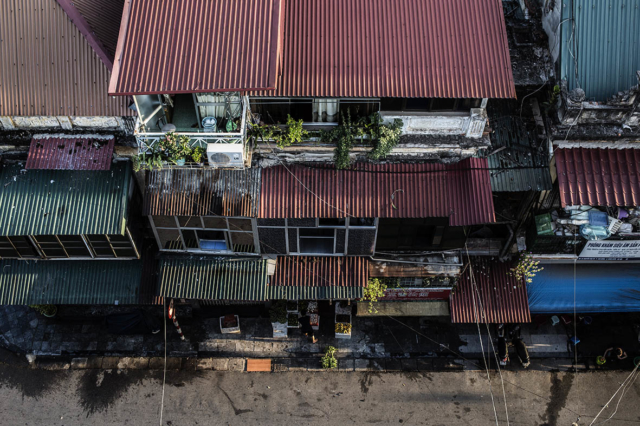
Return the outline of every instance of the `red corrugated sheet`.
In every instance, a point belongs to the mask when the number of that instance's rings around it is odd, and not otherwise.
[[[314,287],[366,287],[368,280],[368,259],[361,257],[336,257],[332,256],[326,257],[298,256],[278,256],[275,273],[269,286]]]
[[[635,206],[640,205],[640,149],[605,149],[573,148],[571,149],[556,149],[555,156],[561,201],[563,207],[575,205],[607,206]]]
[[[435,164],[377,164],[359,163],[354,166],[355,170],[341,170],[300,166],[280,166],[263,169],[259,218],[324,218],[349,217],[412,218],[449,217],[451,226],[460,226],[495,222],[495,218],[489,173],[486,159],[470,158],[453,165]]]
[[[474,323],[478,321],[482,323],[526,323],[531,321],[526,284],[518,280],[510,275],[510,263],[501,262],[496,259],[477,257],[471,257],[470,265],[466,265],[457,285],[450,299],[451,317],[453,323]]]
[[[277,90],[260,95],[280,96],[351,97],[434,97],[457,98],[516,98],[501,0],[288,0],[286,10],[282,71],[278,79]]]
[[[33,137],[31,144],[25,169],[47,169],[70,170],[110,170],[115,142],[113,137],[101,137],[64,135],[59,137]]]
[[[131,116],[137,113],[128,108],[129,98],[114,98],[107,95],[111,71],[101,60],[89,41],[55,0],[1,0],[0,8],[0,116]],[[99,0],[103,3],[109,0]]]
[[[278,59],[282,40],[281,21],[284,11],[284,0],[128,0],[125,5],[109,94],[179,93],[275,89]]]

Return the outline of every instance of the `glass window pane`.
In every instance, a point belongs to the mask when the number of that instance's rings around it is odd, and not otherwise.
[[[59,257],[67,257],[67,255],[55,236],[50,236],[35,236],[33,237],[40,247],[46,257],[52,257],[50,258]]]
[[[227,226],[226,221],[224,217],[210,216],[204,216],[203,219],[205,228],[210,229],[227,229]]]
[[[80,235],[59,235],[58,237],[69,257],[92,257],[89,250],[82,239]]]
[[[319,226],[332,226],[341,227],[345,226],[345,218],[320,218],[319,221]]]
[[[228,219],[229,223],[229,230],[234,231],[252,231],[252,227],[251,220],[247,219]]]
[[[200,221],[200,216],[177,216],[180,227],[193,228],[202,228],[201,219]]]
[[[19,254],[14,248],[10,242],[7,237],[0,237],[0,258],[16,258],[20,257]]]
[[[157,229],[158,236],[160,241],[160,249],[171,250],[183,250],[182,244],[179,231],[176,229]]]
[[[101,257],[106,257],[111,258],[115,257],[111,247],[105,235],[96,234],[98,235],[86,235],[87,238],[96,256]]]
[[[175,218],[174,216],[153,216],[152,218],[155,226],[158,227],[176,228],[177,227],[176,223]]]
[[[349,221],[349,226],[352,227],[371,227],[375,226],[375,219],[373,218],[350,218]]]
[[[197,249],[198,247],[198,243],[196,237],[196,231],[194,230],[187,230],[183,229],[182,232],[183,240],[187,249],[191,248],[193,249]]]
[[[8,237],[15,247],[20,255],[24,258],[29,258],[40,257],[40,256],[36,249],[28,238],[27,236],[12,236]]]
[[[235,252],[254,253],[256,251],[255,248],[253,236],[253,233],[237,232],[230,232],[233,250]]]
[[[200,249],[205,250],[227,250],[227,245],[224,234],[224,231],[197,231],[200,242]]]
[[[334,238],[304,238],[299,238],[300,253],[311,253],[332,254],[334,246]]]
[[[110,235],[108,236],[112,246],[118,258],[119,257],[137,257],[136,253],[130,240],[127,236],[119,235]]]
[[[300,228],[299,233],[300,237],[329,237],[333,238],[335,233],[334,229],[327,228],[321,229],[323,228]]]
[[[456,104],[456,99],[446,98],[433,98],[431,105],[431,111],[450,111],[454,109]],[[408,99],[407,103],[410,101]]]

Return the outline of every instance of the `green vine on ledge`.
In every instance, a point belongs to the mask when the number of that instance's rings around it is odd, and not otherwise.
[[[384,297],[386,292],[387,286],[381,279],[375,278],[370,278],[367,285],[364,289],[364,292],[362,300],[369,302],[368,309],[368,313],[376,313],[378,312],[374,305],[380,298]]]

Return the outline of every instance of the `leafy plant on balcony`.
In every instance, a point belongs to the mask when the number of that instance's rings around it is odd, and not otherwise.
[[[200,163],[204,153],[204,149],[199,147],[195,149],[191,147],[191,141],[189,137],[185,135],[179,135],[173,132],[169,132],[145,152],[132,159],[133,170],[137,172],[143,169],[150,170],[155,168],[161,169],[165,163],[169,163],[181,165],[185,163],[189,160],[196,163]]]
[[[252,126],[251,131],[252,135],[264,141],[274,140],[278,148],[283,148],[291,145],[295,143],[300,143],[308,139],[310,135],[303,127],[303,120],[296,120],[289,115],[287,115],[287,121],[284,126],[272,125],[256,125]]]
[[[191,153],[191,157],[194,163],[201,163],[203,158],[206,153],[206,152],[205,148],[199,147],[194,147]]]
[[[403,121],[399,119],[395,119],[389,126],[381,123],[379,114],[373,114],[371,117],[372,122],[375,124],[371,126],[372,130],[372,137],[371,137],[374,148],[369,154],[369,157],[374,160],[384,159],[398,143],[402,133]]]

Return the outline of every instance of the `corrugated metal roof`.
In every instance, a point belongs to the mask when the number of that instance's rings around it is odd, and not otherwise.
[[[501,0],[295,0],[287,2],[282,67],[275,91],[260,94],[276,96],[351,97],[437,97],[460,98],[516,98]]]
[[[127,116],[136,114],[128,108],[128,99],[107,96],[110,73],[106,65],[100,59],[87,40],[55,0],[3,0],[0,4],[0,96],[0,116]]]
[[[163,297],[193,299],[262,301],[264,301],[267,278],[267,261],[260,259],[244,259],[198,256],[186,256],[160,259],[159,286],[159,295]]]
[[[1,260],[0,265],[0,305],[57,304],[115,304],[116,302],[120,305],[137,304],[143,262],[137,260],[131,261],[102,261],[98,260],[76,261],[49,261]]]
[[[115,142],[114,137],[60,135],[56,136],[33,137],[32,139],[25,168],[30,169],[84,170],[110,170]]]
[[[562,0],[562,19],[569,19],[573,17],[573,21],[568,21],[561,26],[560,77],[568,80],[568,86],[570,90],[580,86],[585,92],[588,99],[603,101],[620,91],[624,91],[638,84],[636,73],[640,68],[640,37],[637,32],[640,27],[640,0]],[[577,81],[575,71],[576,63],[578,70]]]
[[[367,286],[369,276],[368,267],[368,259],[363,257],[321,257],[299,256],[280,256],[277,261],[275,273],[267,289],[268,300],[288,299],[292,300],[296,299],[305,300],[328,299],[354,299],[363,297],[363,289]]]
[[[572,149],[555,149],[556,166],[562,206],[579,205],[604,206],[640,206],[640,149],[602,149],[572,148]]]
[[[240,170],[200,169],[184,169],[183,168],[154,170],[149,174],[145,191],[143,213],[144,215],[213,215],[257,217],[260,198],[261,168],[255,168]]]
[[[342,170],[296,166],[285,168],[281,166],[263,169],[259,218],[323,218],[352,216],[357,217],[404,218],[449,217],[451,225],[457,226],[495,222],[492,193],[486,159],[470,158],[453,165],[435,164],[379,164],[359,163],[353,166],[355,170]]]
[[[452,323],[473,323],[477,320],[482,323],[524,323],[531,322],[526,285],[509,275],[510,267],[508,263],[484,257],[471,257],[471,261],[461,275],[459,281],[450,298],[451,317]]]
[[[105,47],[112,60],[115,54],[123,11],[125,0],[72,0],[73,4],[85,19],[90,26],[92,30]]]
[[[109,90],[109,94],[178,93],[270,89],[275,88],[279,54],[281,50],[282,33],[280,29],[284,6],[283,0],[220,0],[213,2],[209,0],[131,0],[125,7],[114,67],[114,75]]]
[[[515,117],[506,116],[490,120],[493,131],[491,135],[491,146],[490,151],[495,153],[487,157],[490,171],[492,189],[496,192],[510,192],[550,190],[553,186],[549,168],[548,153],[544,146],[540,143],[535,135],[530,134],[522,120]]]
[[[110,171],[31,170],[22,172],[19,165],[5,166],[0,173],[0,235],[39,235],[124,234],[129,202],[128,195],[131,183],[131,169],[128,162],[120,162],[113,165]]]

